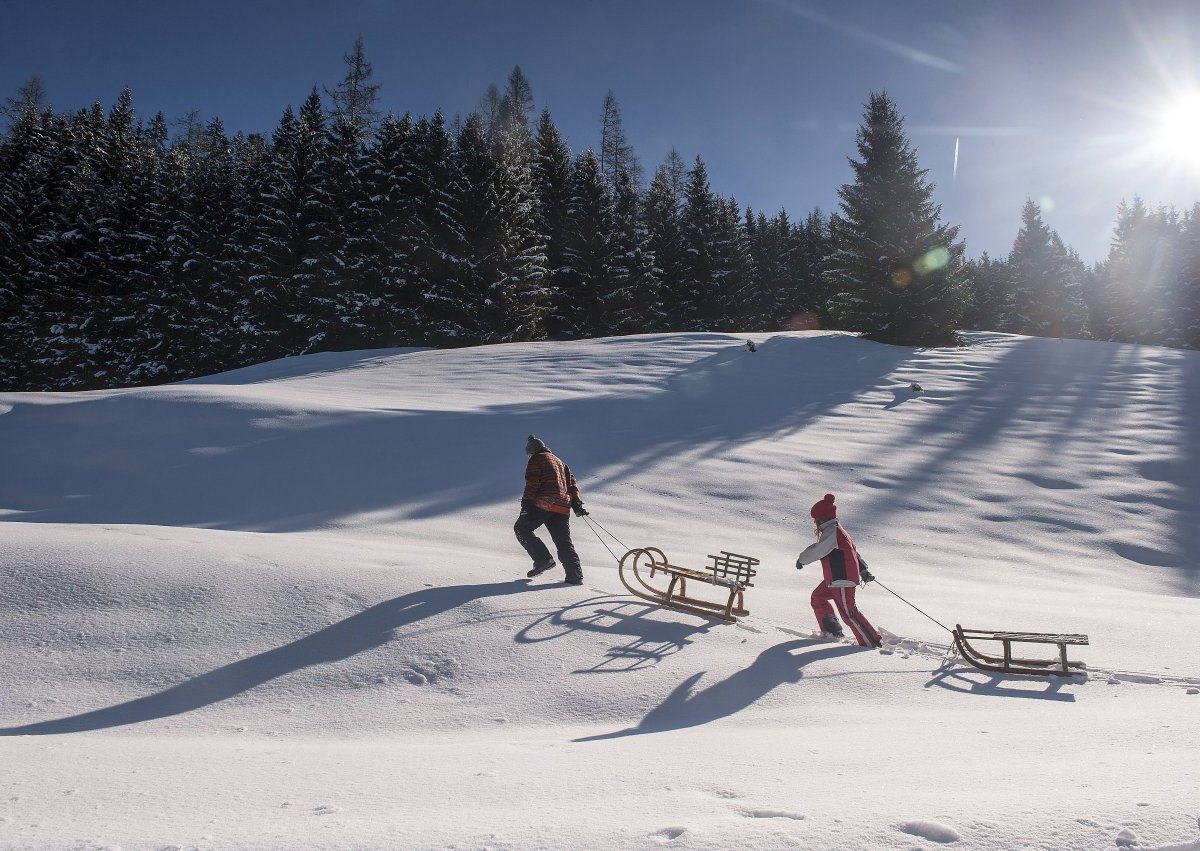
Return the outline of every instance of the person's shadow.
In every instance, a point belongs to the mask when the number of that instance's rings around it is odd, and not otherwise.
[[[272,680],[310,666],[337,662],[388,643],[397,629],[448,611],[475,600],[555,587],[551,585],[533,585],[520,580],[476,585],[458,585],[425,589],[383,602],[289,644],[234,662],[157,693],[108,707],[64,718],[0,729],[0,736],[43,735],[91,731],[138,723],[184,713],[226,700]]]
[[[688,677],[659,705],[646,714],[636,727],[573,740],[579,742],[595,741],[698,726],[736,713],[748,707],[779,685],[799,682],[803,676],[803,669],[811,663],[856,653],[864,648],[844,645],[814,647],[819,642],[815,640],[796,640],[775,645],[762,652],[749,667],[742,669],[726,679],[694,693],[692,689],[705,673],[700,672]],[[813,647],[800,653],[793,651]]]

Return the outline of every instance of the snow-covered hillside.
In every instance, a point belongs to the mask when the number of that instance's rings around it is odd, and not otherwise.
[[[0,394],[0,760],[0,848],[411,848],[1200,849],[1200,352],[977,333],[962,350],[911,350],[820,332],[755,336],[756,353],[728,334],[684,334],[440,351],[397,350],[306,356],[171,386],[87,394]],[[528,582],[528,560],[513,536],[529,432],[540,436],[575,469],[591,516],[628,546],[657,545],[683,565],[725,548],[763,559],[744,621],[732,626],[648,605],[624,593],[613,557],[582,521],[571,522],[584,562],[585,586],[565,586],[560,570]],[[1088,676],[1059,680],[991,676],[945,659],[947,632],[876,584],[859,592],[860,607],[888,637],[881,651],[818,640],[807,600],[820,568],[794,569],[795,554],[812,540],[807,508],[828,490],[879,580],[945,625],[1089,633]]]

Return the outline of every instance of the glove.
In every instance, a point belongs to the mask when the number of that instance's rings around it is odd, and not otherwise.
[[[860,576],[864,585],[871,582],[875,580],[874,576],[866,569],[864,568],[860,570]]]
[[[798,558],[795,564],[796,569],[798,570],[803,569],[804,565]]]
[[[570,506],[577,517],[587,516],[590,512],[583,507],[583,503],[579,500],[572,501]]]
[[[531,511],[535,508],[534,503],[530,500],[522,499],[520,504],[522,512],[526,512]]]

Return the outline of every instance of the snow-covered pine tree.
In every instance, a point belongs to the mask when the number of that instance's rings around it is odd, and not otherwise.
[[[681,225],[680,212],[682,188],[674,167],[682,162],[673,150],[667,161],[657,169],[648,189],[642,207],[643,220],[647,234],[649,251],[653,258],[653,271],[658,283],[660,316],[649,316],[645,331],[660,331],[677,330],[683,327],[681,316],[682,283],[684,276],[684,255],[680,237]]]
[[[463,179],[460,206],[469,260],[467,269],[471,309],[468,339],[473,342],[504,342],[537,339],[544,335],[543,319],[547,309],[544,245],[537,230],[536,204],[528,158],[514,134],[499,132],[489,138],[477,113],[466,119],[457,140],[458,160]]]
[[[322,277],[330,300],[325,317],[324,348],[347,350],[379,345],[379,339],[367,316],[372,298],[365,293],[368,278],[378,278],[365,268],[372,256],[367,244],[375,230],[374,207],[370,203],[369,186],[371,165],[365,140],[360,135],[360,129],[346,117],[333,118],[327,130],[322,168],[328,203],[328,225],[320,267]]]
[[[1040,206],[1029,198],[1022,209],[1022,223],[1006,265],[1009,278],[1006,330],[1036,336],[1080,336],[1085,318],[1078,259],[1072,257],[1056,233],[1042,221]]]
[[[1182,218],[1179,238],[1178,261],[1178,272],[1169,299],[1173,307],[1166,341],[1168,345],[1200,349],[1200,203],[1196,203]]]
[[[723,321],[720,285],[720,278],[725,269],[719,263],[718,249],[721,238],[722,201],[712,193],[703,161],[698,155],[688,177],[683,205],[680,213],[681,277],[675,295],[678,325],[683,330],[707,331],[720,329]]]
[[[510,73],[500,102],[498,114],[498,123],[505,132],[516,136],[516,142],[532,156],[533,152],[533,136],[530,123],[534,107],[534,99],[531,85],[518,64]]]
[[[871,93],[857,137],[858,160],[849,160],[856,180],[840,187],[841,214],[830,223],[835,250],[825,277],[832,292],[830,311],[838,327],[861,331],[867,337],[884,342],[911,345],[942,345],[957,342],[956,330],[964,308],[966,294],[961,281],[962,244],[957,241],[958,228],[940,223],[940,206],[932,201],[933,188],[903,130],[903,120],[886,93]]]
[[[383,119],[375,144],[368,151],[368,164],[363,173],[364,199],[364,223],[360,283],[363,300],[361,317],[371,330],[371,338],[386,346],[410,345],[421,339],[420,295],[425,279],[415,264],[422,231],[418,208],[418,195],[423,190],[418,181],[419,141],[412,117],[406,114],[400,120],[389,114]]]
[[[412,263],[419,295],[412,333],[413,343],[421,345],[468,345],[476,341],[476,323],[469,285],[471,255],[467,241],[464,204],[470,199],[455,143],[447,129],[444,117],[439,110],[432,119],[421,118],[415,125],[415,167],[413,175],[413,191],[418,227],[414,240]]]
[[[579,339],[608,333],[604,297],[607,291],[610,272],[610,253],[612,218],[612,201],[595,152],[590,148],[575,158],[572,170],[565,228],[564,264],[556,277],[556,292],[547,323],[548,334],[555,339]]]
[[[547,110],[542,111],[534,141],[534,155],[531,166],[533,184],[537,201],[537,226],[546,247],[546,284],[551,304],[558,298],[555,292],[560,286],[559,277],[566,264],[565,257],[567,212],[570,196],[572,161],[571,153]],[[551,318],[547,317],[548,331],[554,336],[550,328]]]
[[[727,330],[756,330],[752,288],[755,272],[749,241],[741,217],[740,206],[735,198],[722,199],[718,197],[715,239],[712,245],[714,283],[716,287],[717,314],[712,327]]]
[[[966,328],[979,330],[1010,331],[1010,306],[1012,302],[1011,288],[1012,278],[1005,259],[995,260],[985,250],[979,258],[965,262],[963,276],[970,293],[964,313],[963,323]]]
[[[263,348],[277,356],[298,354],[323,348],[328,319],[334,308],[323,270],[330,219],[327,192],[324,180],[325,122],[319,94],[315,87],[303,105],[298,119],[289,105],[272,139],[269,180],[260,199],[255,243],[249,271],[259,313],[260,340]]]
[[[642,333],[662,326],[663,319],[659,276],[643,209],[643,200],[631,175],[624,173],[618,176],[613,198],[609,252],[609,270],[604,297],[607,334],[629,334]]]
[[[1181,226],[1176,210],[1160,207],[1152,210],[1138,197],[1131,203],[1122,202],[1119,207],[1112,244],[1105,265],[1100,295],[1105,323],[1096,331],[1104,338],[1124,342],[1158,343],[1163,340],[1172,307],[1165,298],[1178,261],[1176,254]]]

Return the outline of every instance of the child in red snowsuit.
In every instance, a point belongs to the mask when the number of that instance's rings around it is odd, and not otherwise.
[[[842,618],[849,625],[860,646],[880,647],[882,643],[880,635],[865,617],[858,610],[855,601],[855,592],[858,584],[874,581],[865,561],[858,555],[854,542],[838,522],[834,494],[826,494],[823,499],[813,505],[810,512],[815,524],[818,541],[807,548],[797,559],[796,566],[799,570],[806,564],[820,560],[823,570],[823,580],[812,593],[811,604],[818,623],[823,631],[841,637],[843,631],[830,603],[835,604]]]

